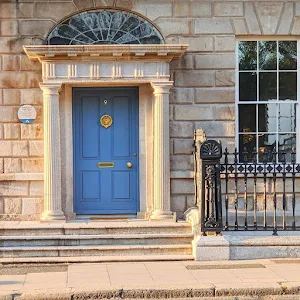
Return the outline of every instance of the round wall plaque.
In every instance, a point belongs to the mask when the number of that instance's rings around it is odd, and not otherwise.
[[[111,126],[113,122],[112,117],[109,115],[103,115],[100,119],[100,124],[105,128],[107,128]]]
[[[36,109],[31,105],[24,105],[20,107],[18,111],[18,116],[19,120],[23,123],[28,124],[32,123],[36,118],[37,112],[36,114]]]

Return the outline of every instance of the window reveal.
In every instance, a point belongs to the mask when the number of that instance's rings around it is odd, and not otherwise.
[[[238,41],[238,97],[237,101],[238,109],[238,144],[240,153],[245,150],[251,153],[257,152],[258,163],[264,160],[272,161],[272,152],[279,152],[283,151],[287,153],[286,158],[289,162],[291,159],[291,152],[296,150],[296,116],[297,94],[297,41]]]

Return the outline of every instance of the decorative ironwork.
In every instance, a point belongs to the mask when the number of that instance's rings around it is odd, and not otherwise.
[[[222,157],[222,148],[220,144],[216,141],[212,140],[207,140],[201,145],[200,152],[200,158],[203,159],[218,159]]]
[[[222,230],[222,221],[221,198],[220,171],[220,157],[222,154],[221,145],[215,141],[206,141],[201,145],[200,152],[200,156],[202,160],[202,194],[200,203],[201,207],[201,230],[205,236],[207,231],[212,231],[218,233]]]
[[[100,124],[105,128],[107,128],[111,126],[113,122],[113,120],[111,116],[106,114],[104,115],[100,118]]]
[[[146,20],[139,16],[130,12],[110,9],[105,9],[103,10],[93,10],[79,13],[72,16],[71,17],[55,27],[48,36],[45,43],[49,45],[80,45],[103,44],[164,44],[164,39],[156,27]]]
[[[277,235],[277,230],[295,230],[298,228],[296,222],[296,179],[299,175],[300,171],[300,164],[296,163],[296,154],[294,150],[288,154],[283,150],[278,152],[274,151],[265,156],[262,163],[257,163],[257,157],[258,153],[256,149],[250,154],[245,150],[239,153],[236,148],[233,153],[229,153],[226,147],[224,154],[224,159],[220,165],[220,178],[225,180],[224,188],[225,186],[223,208],[225,212],[224,230],[273,230],[273,235]],[[287,154],[292,161],[287,162]],[[252,161],[249,161],[249,157],[252,157]]]
[[[241,151],[235,150],[230,153],[226,147],[224,153],[219,154],[217,150],[222,148],[218,142],[209,140],[200,145],[195,143],[195,155],[196,161],[201,163],[199,180],[197,180],[197,191],[201,190],[197,203],[201,214],[201,231],[205,236],[207,231],[218,232],[229,230],[242,231],[249,230],[260,231],[258,230],[271,231],[277,236],[278,231],[291,230],[299,230],[299,216],[297,216],[297,196],[299,192],[296,179],[300,177],[300,163],[296,163],[296,154],[294,149],[290,149],[270,152],[263,155],[262,163],[258,161],[259,153],[255,147],[251,154],[245,149]],[[221,182],[223,190],[221,194]]]

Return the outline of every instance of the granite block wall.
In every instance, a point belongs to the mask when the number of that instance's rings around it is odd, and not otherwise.
[[[257,38],[277,35],[287,37],[300,34],[300,1],[248,1],[158,0],[42,0],[1,0],[0,5],[0,219],[38,219],[43,206],[43,137],[42,94],[38,83],[42,81],[40,63],[29,61],[23,51],[22,45],[41,45],[51,28],[68,16],[79,11],[95,8],[112,7],[133,11],[150,19],[161,31],[167,43],[179,43],[190,44],[187,52],[181,59],[171,63],[171,77],[174,81],[174,87],[171,91],[170,100],[171,185],[171,207],[180,217],[187,208],[193,205],[194,197],[193,164],[193,133],[196,128],[204,129],[208,138],[218,139],[232,150],[234,146],[235,126],[235,52],[236,38],[248,36]],[[21,104],[31,104],[37,109],[37,119],[32,125],[22,125],[17,118],[17,110]]]

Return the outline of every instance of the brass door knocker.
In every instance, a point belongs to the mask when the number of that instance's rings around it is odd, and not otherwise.
[[[104,115],[100,118],[100,124],[105,128],[107,128],[111,126],[113,122],[112,117],[109,115],[106,114]]]

